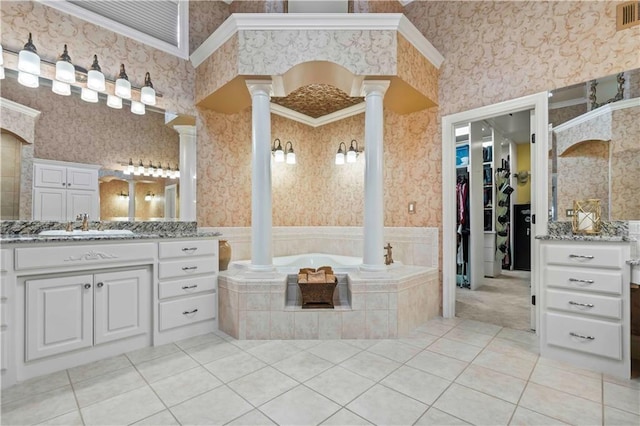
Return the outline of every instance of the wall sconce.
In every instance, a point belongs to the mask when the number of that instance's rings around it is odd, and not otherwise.
[[[40,58],[37,53],[37,51],[32,39],[32,34],[29,32],[28,40],[21,51],[19,52],[18,59],[18,82],[26,87],[35,88],[39,87],[39,82],[38,77],[41,73],[40,62]]]
[[[338,151],[336,155],[335,164],[337,165],[341,165],[345,164],[345,157],[347,163],[355,163],[359,154],[363,152],[364,149],[359,148],[357,141],[353,139],[348,150],[347,151],[346,144],[343,142],[340,143]],[[344,151],[342,148],[344,145]]]
[[[273,143],[272,148],[272,152],[274,159],[275,163],[281,163],[286,162],[286,164],[296,164],[296,157],[292,145],[292,141],[287,141],[283,150],[280,139],[276,138]],[[284,155],[286,150],[286,156]],[[275,145],[277,141],[277,146]]]
[[[178,168],[172,170],[169,164],[164,169],[160,162],[156,168],[151,161],[148,167],[144,166],[141,159],[137,167],[134,165],[131,157],[129,161],[123,168],[123,174],[128,175],[140,176],[142,175],[163,178],[178,179],[180,175]]]
[[[129,196],[129,194],[122,191],[118,194],[117,194],[119,199],[125,201],[123,200],[128,200]]]
[[[93,63],[89,69],[87,76],[87,88],[93,90],[97,92],[101,92],[105,91],[106,87],[104,74],[101,72],[101,68],[98,62],[97,55],[94,55]]]
[[[131,85],[129,81],[126,73],[124,64],[121,64],[120,68],[120,72],[117,79],[115,83],[115,96],[125,99],[131,99]]]
[[[340,142],[338,151],[337,152],[335,162],[336,165],[341,165],[345,164],[345,159],[346,145],[344,142]],[[342,146],[344,146],[344,150],[343,151]]]
[[[155,196],[156,195],[150,192],[147,192],[147,193],[144,198],[144,200],[148,202],[152,201]]]
[[[293,142],[289,141],[285,144],[285,151],[286,149],[287,151],[286,158],[286,164],[296,164],[296,157],[294,151],[292,147],[292,143]],[[289,147],[288,151],[287,148],[287,146],[289,146]]]

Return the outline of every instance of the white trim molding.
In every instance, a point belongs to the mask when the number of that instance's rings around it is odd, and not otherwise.
[[[613,111],[627,108],[640,106],[640,97],[634,98],[615,102],[604,105],[581,115],[551,129],[556,133],[561,132],[605,114],[609,114]]]
[[[438,69],[445,59],[437,50],[411,22],[402,13],[365,13],[361,14],[327,13],[299,13],[293,14],[271,13],[267,14],[259,13],[249,13],[247,14],[233,14],[191,54],[190,58],[193,66],[197,68],[201,64],[235,34],[244,30],[395,30],[404,37]]]
[[[26,106],[7,99],[0,97],[0,107],[6,108],[13,111],[26,115],[33,118],[38,118],[42,112]]]
[[[365,103],[363,102],[341,110],[316,118],[311,117],[272,102],[270,109],[272,113],[280,116],[315,128],[331,123],[339,121],[345,118],[357,115],[365,112]]]

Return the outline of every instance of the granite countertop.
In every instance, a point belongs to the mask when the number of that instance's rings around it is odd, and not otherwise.
[[[90,235],[48,236],[40,236],[36,234],[0,234],[0,244],[30,243],[78,242],[99,241],[124,241],[135,240],[158,239],[197,238],[209,238],[221,236],[219,232],[203,231],[187,232],[136,233],[128,235],[98,235],[94,234]]]
[[[607,235],[587,235],[567,234],[562,235],[539,235],[534,238],[541,240],[551,240],[574,241],[606,242],[632,242],[637,240],[633,237],[617,235],[613,236]]]

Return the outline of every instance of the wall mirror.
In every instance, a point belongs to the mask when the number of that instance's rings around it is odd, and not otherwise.
[[[550,141],[549,172],[550,189],[549,194],[550,220],[570,221],[574,200],[594,198],[601,200],[603,220],[640,220],[640,119],[640,69],[633,69],[625,72],[600,78],[553,91],[549,103]]]

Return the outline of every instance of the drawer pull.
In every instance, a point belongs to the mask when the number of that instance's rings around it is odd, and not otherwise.
[[[573,332],[569,332],[570,336],[586,340],[591,340],[589,341],[595,340],[595,337],[591,336],[587,336],[581,335]]]
[[[571,305],[579,306],[584,307],[593,308],[594,306],[594,304],[586,303],[588,304],[582,303],[571,301],[567,302]]]
[[[191,311],[184,311],[183,314],[184,315],[192,314],[198,312],[198,309],[197,308]]]
[[[589,284],[593,284],[594,282],[594,280],[586,279],[569,278],[569,281],[572,282]]]
[[[186,267],[182,267],[183,272],[184,271],[188,271],[197,270],[198,267],[196,266],[190,266]]]
[[[193,252],[197,250],[197,247],[185,247],[181,249],[183,250],[181,251],[186,252]]]
[[[182,289],[185,290],[190,289],[197,288],[197,285],[191,285],[189,286],[182,286]]]
[[[587,259],[592,259],[595,257],[592,255],[582,255],[570,254],[569,256],[570,258]]]

